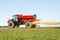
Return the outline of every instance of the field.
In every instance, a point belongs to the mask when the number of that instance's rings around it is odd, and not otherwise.
[[[60,40],[60,28],[0,28],[0,40]]]

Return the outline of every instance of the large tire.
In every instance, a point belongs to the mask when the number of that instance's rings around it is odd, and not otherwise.
[[[31,27],[32,28],[36,28],[36,24],[32,24]]]
[[[36,24],[32,24],[28,22],[26,22],[25,25],[26,28],[35,28],[36,26]]]
[[[14,28],[15,27],[13,22],[9,23],[8,22],[8,27]]]

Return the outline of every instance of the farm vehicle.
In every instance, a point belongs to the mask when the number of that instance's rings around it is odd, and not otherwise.
[[[52,25],[56,24],[60,24],[60,22],[49,21],[45,22],[47,21],[41,21],[37,20],[36,16],[38,16],[36,14],[32,15],[27,15],[19,14],[21,15],[17,14],[12,16],[14,17],[13,18],[8,20],[8,26],[14,28],[17,26],[18,27],[21,25],[25,25],[26,28],[35,28],[36,26],[36,24],[50,24],[48,25],[52,24]]]
[[[13,18],[8,20],[8,26],[14,28],[17,26],[18,27],[21,25],[25,24],[25,27],[35,28],[36,26],[36,24],[30,24],[38,19],[36,19],[36,14],[32,15],[25,15],[19,14],[21,15],[17,14],[12,16]]]

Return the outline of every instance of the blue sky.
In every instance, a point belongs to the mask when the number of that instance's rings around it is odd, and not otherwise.
[[[60,21],[60,0],[0,0],[0,25],[7,25],[7,20],[12,17],[12,15],[21,13],[20,14],[22,13],[23,14],[30,14],[34,13],[37,14],[37,19],[48,20]]]

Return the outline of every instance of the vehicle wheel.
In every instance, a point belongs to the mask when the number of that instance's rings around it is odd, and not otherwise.
[[[36,26],[36,24],[32,24],[31,27],[31,28],[35,28]]]
[[[25,27],[28,28],[35,28],[36,26],[36,24],[30,24],[28,21],[26,24],[25,22]]]
[[[12,23],[8,23],[8,27],[14,28],[15,27],[13,21]]]

